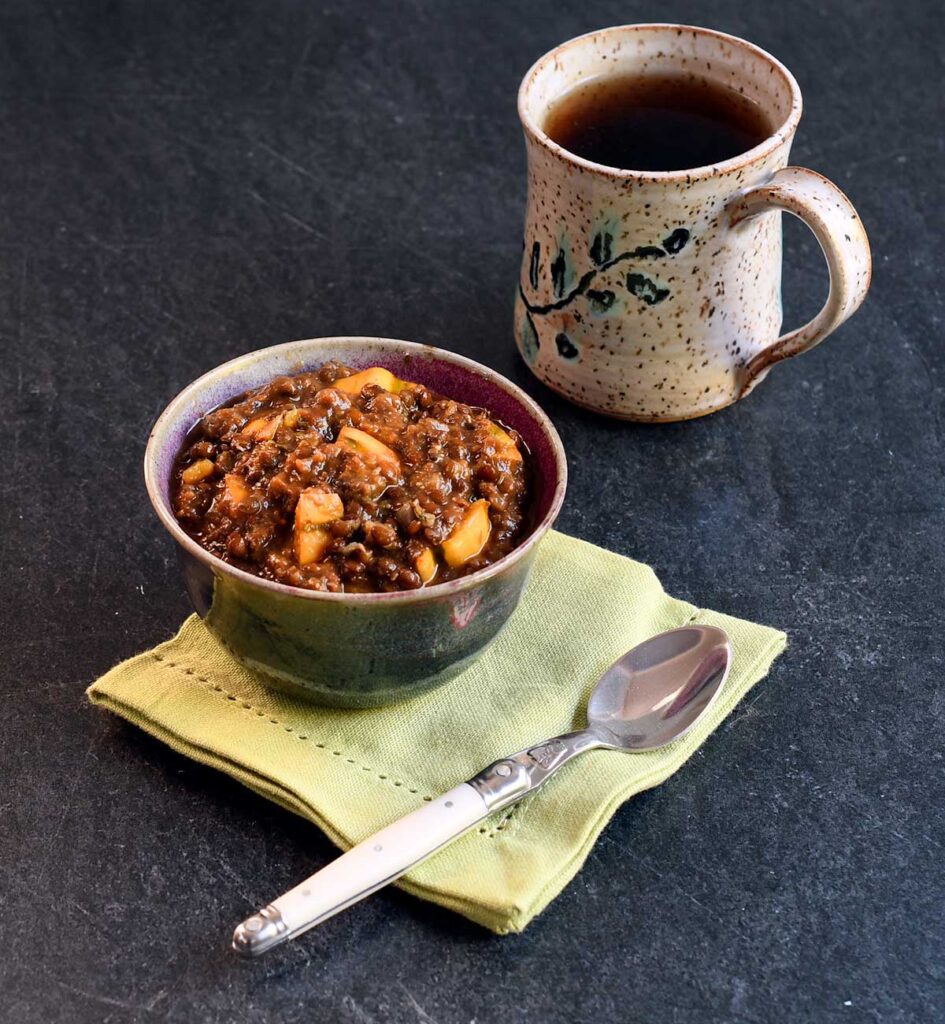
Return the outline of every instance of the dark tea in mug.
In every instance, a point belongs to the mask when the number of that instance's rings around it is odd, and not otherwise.
[[[591,162],[625,170],[650,171],[676,171],[714,165],[751,150],[771,135],[774,128],[759,105],[741,93],[716,82],[692,75],[645,73],[599,76],[566,91],[549,109],[544,126],[545,134],[566,150]]]

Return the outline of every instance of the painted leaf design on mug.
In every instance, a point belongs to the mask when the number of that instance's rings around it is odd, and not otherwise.
[[[663,301],[670,295],[669,289],[660,287],[652,280],[644,275],[637,273],[629,273],[626,279],[626,286],[631,294],[639,298],[646,304],[651,306]]]
[[[537,358],[540,335],[534,318],[565,309],[582,296],[586,299],[590,313],[596,316],[606,315],[616,308],[617,294],[612,288],[592,287],[598,277],[620,263],[665,260],[678,254],[691,240],[691,230],[682,227],[674,228],[658,245],[649,243],[639,245],[614,255],[614,234],[601,226],[592,236],[587,250],[592,266],[573,284],[575,273],[568,260],[566,240],[559,240],[556,256],[550,263],[549,270],[554,299],[546,303],[531,302],[520,283],[519,291],[527,317],[520,327],[520,339],[527,358],[530,362]],[[622,282],[631,296],[648,306],[653,306],[670,298],[671,290],[643,273],[634,270],[627,273]],[[568,361],[577,359],[580,354],[578,346],[567,333],[559,331],[555,336],[555,344],[559,357]],[[541,273],[541,243],[536,240],[532,243],[529,261],[529,281],[533,289],[539,288]],[[581,313],[574,312],[575,321],[581,323]]]
[[[663,240],[663,245],[668,253],[675,255],[688,243],[690,236],[690,232],[684,228],[676,228],[668,237]]]
[[[539,338],[531,314],[526,311],[519,325],[519,336],[525,361],[531,366],[535,363],[539,354]]]
[[[615,293],[611,290],[601,290],[589,289],[586,294],[592,311],[600,313],[605,312],[611,308],[616,298]]]
[[[567,269],[566,257],[563,249],[559,249],[556,257],[551,266],[551,273],[553,289],[556,296],[562,296],[564,292],[565,282],[565,277]]]
[[[540,242],[535,241],[532,247],[530,260],[529,273],[529,279],[533,289],[538,287],[541,250]]]
[[[594,237],[589,252],[592,261],[598,266],[600,266],[610,261],[612,257],[612,251],[613,237],[609,232],[603,231],[599,231]]]
[[[558,352],[562,358],[570,361],[576,359],[579,354],[579,350],[572,340],[566,333],[560,332],[556,337],[555,341]]]
[[[648,258],[663,258],[666,254],[663,249],[657,246],[649,245],[645,245],[636,247],[630,254],[631,258],[637,258],[641,259]]]

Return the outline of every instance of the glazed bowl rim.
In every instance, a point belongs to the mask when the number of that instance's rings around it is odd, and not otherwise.
[[[465,356],[425,344],[381,337],[340,335],[296,340],[247,352],[210,369],[185,387],[170,401],[152,426],[144,456],[144,477],[149,499],[163,525],[182,548],[213,571],[233,578],[239,582],[281,595],[305,600],[324,601],[354,605],[417,603],[474,588],[509,569],[524,558],[541,540],[557,518],[564,499],[568,476],[566,455],[557,431],[547,414],[523,390],[499,373]],[[285,351],[307,352],[338,343],[368,344],[429,360],[451,363],[481,376],[508,394],[535,420],[551,444],[556,468],[554,488],[547,512],[520,544],[502,558],[466,576],[414,590],[373,593],[336,593],[308,590],[261,577],[234,566],[203,548],[183,530],[162,494],[162,481],[158,472],[159,456],[166,446],[170,429],[178,422],[183,408],[210,385],[241,365],[263,361]]]
[[[524,131],[538,144],[565,162],[614,179],[658,183],[681,181],[688,183],[728,173],[753,164],[767,157],[785,140],[795,133],[803,111],[803,99],[799,84],[787,66],[762,47],[741,37],[714,29],[688,24],[665,22],[646,22],[614,25],[583,33],[564,41],[540,56],[525,73],[520,85],[517,98],[517,109]],[[677,30],[720,39],[767,61],[780,76],[790,91],[792,105],[785,118],[756,146],[723,161],[698,167],[666,171],[645,171],[619,168],[589,160],[576,154],[555,142],[532,116],[527,105],[528,95],[536,75],[550,62],[556,61],[562,52],[592,37],[609,33],[654,30]]]

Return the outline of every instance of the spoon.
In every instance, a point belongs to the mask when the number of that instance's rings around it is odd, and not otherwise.
[[[568,761],[589,749],[604,749],[641,752],[660,748],[687,733],[708,711],[726,680],[732,654],[725,632],[707,625],[689,625],[656,635],[631,649],[605,671],[588,699],[588,728],[549,739],[492,764],[479,774],[371,836],[240,924],[234,932],[232,946],[240,955],[255,956],[297,936],[390,883],[493,813],[535,790]]]

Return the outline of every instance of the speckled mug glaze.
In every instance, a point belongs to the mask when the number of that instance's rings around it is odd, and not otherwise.
[[[858,215],[841,191],[817,172],[786,165],[803,104],[791,72],[765,51],[736,37],[701,28],[658,24],[622,26],[598,31],[566,42],[540,59],[525,76],[518,98],[528,157],[528,192],[522,268],[515,308],[515,336],[522,355],[535,374],[551,388],[580,405],[623,419],[670,422],[711,413],[746,395],[776,362],[817,345],[861,304],[870,285],[870,248]],[[740,91],[761,106],[776,129],[770,137],[748,152],[713,166],[670,172],[638,172],[601,166],[568,152],[546,135],[543,127],[550,105],[573,87],[604,75],[649,72],[708,78]],[[781,210],[795,214],[810,226],[824,250],[830,273],[830,294],[821,312],[805,326],[781,337]]]
[[[566,489],[567,465],[560,439],[547,417],[527,395],[500,375],[468,359],[440,349],[391,339],[339,337],[298,341],[253,352],[211,370],[180,393],[160,416],[152,431],[145,455],[145,479],[152,505],[178,547],[186,588],[196,611],[238,660],[263,673],[273,686],[318,703],[351,708],[375,706],[400,701],[445,683],[475,658],[500,631],[517,606],[538,545],[558,515]],[[466,577],[412,591],[372,594],[335,594],[304,590],[255,576],[221,560],[197,544],[179,525],[171,507],[170,480],[174,459],[189,429],[207,412],[248,390],[265,384],[278,375],[304,372],[334,358],[356,369],[382,365],[398,375],[465,402],[484,407],[522,436],[530,456],[532,526],[520,545],[502,559]]]

